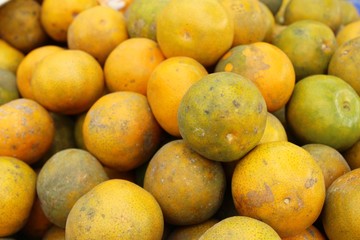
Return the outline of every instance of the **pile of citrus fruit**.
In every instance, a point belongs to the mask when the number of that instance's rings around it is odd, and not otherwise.
[[[257,240],[266,239],[299,240],[303,239],[326,240],[360,240],[360,211],[358,207],[360,199],[360,15],[353,2],[344,0],[29,0],[1,1],[0,15],[0,239],[102,239],[201,240],[236,239]]]

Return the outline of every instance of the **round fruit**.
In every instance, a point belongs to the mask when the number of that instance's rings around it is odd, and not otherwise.
[[[360,199],[360,169],[355,169],[336,179],[327,190],[326,199],[322,215],[323,226],[327,236],[330,240],[345,239],[359,239],[360,234],[360,230],[357,223],[360,221],[360,212],[358,206]]]
[[[325,198],[325,188],[324,177],[321,169],[311,155],[304,149],[292,143],[285,141],[279,141],[260,144],[239,161],[235,168],[232,178],[231,187],[235,206],[239,214],[255,218],[260,220],[270,225],[282,237],[289,237],[300,233],[313,224],[317,219],[321,212]]]
[[[273,40],[273,44],[285,52],[285,53],[290,59],[294,67],[297,80],[299,80],[307,76],[317,74],[322,74],[327,72],[327,69],[330,59],[334,52],[337,46],[335,35],[331,28],[320,22],[312,20],[300,20],[289,25],[280,32]]]
[[[36,102],[32,100],[24,98],[16,99],[0,106],[0,140],[0,156],[9,156],[17,158],[29,164],[35,163],[37,161],[46,153],[52,144],[55,132],[54,122],[49,113],[49,112]]]
[[[359,36],[346,42],[338,47],[335,52],[331,58],[328,68],[328,74],[336,76],[340,78],[345,81],[352,86],[352,88],[356,91],[359,96],[360,94],[360,79],[357,77],[360,73],[359,65],[358,64],[360,60],[360,34]]]
[[[63,228],[65,227],[66,220],[71,209],[77,200],[95,186],[108,179],[107,175],[103,167],[96,158],[86,151],[78,149],[70,149],[72,148],[60,151],[52,156],[44,165],[40,170],[37,181],[37,191],[43,211],[49,220],[56,225]]]
[[[45,57],[39,62],[34,70],[31,82],[32,90],[35,100],[49,110],[57,113],[68,114],[77,114],[88,110],[93,103],[103,94],[105,83],[101,66],[92,56],[85,52],[80,50],[64,50],[55,52]]]
[[[266,101],[267,109],[270,113],[281,108],[286,104],[290,97],[294,88],[295,82],[295,72],[292,63],[286,54],[279,48],[271,44],[263,42],[252,43],[252,44],[236,46],[232,48],[220,59],[216,65],[215,72],[225,71],[239,74],[253,81],[260,91]]]
[[[212,218],[210,219],[198,224],[183,226],[177,226],[171,231],[169,235],[166,239],[169,240],[182,240],[199,239],[202,234],[208,229],[220,221]]]
[[[36,174],[31,167],[19,159],[11,157],[0,156],[0,207],[0,237],[6,237],[19,231],[26,223],[31,211],[32,206],[34,202],[36,194]]]
[[[218,0],[204,0],[200,1],[186,0],[172,0],[167,3],[158,14],[156,21],[157,30],[156,33],[157,41],[162,51],[167,58],[177,56],[184,56],[191,57],[198,61],[206,67],[213,65],[231,46],[234,36],[234,28],[232,20],[225,9]]]
[[[324,234],[320,231],[313,225],[312,225],[302,232],[294,236],[283,238],[281,239],[284,240],[325,240],[327,239]]]
[[[358,168],[360,168],[360,140],[359,140],[354,144],[350,147],[350,148],[343,152],[343,155],[349,165],[352,170]]]
[[[271,113],[267,112],[267,118],[265,130],[263,135],[261,139],[258,144],[261,144],[266,142],[281,141],[286,141],[288,140],[286,131],[283,125],[280,120]]]
[[[234,217],[229,217],[222,220],[218,223],[214,225],[205,232],[198,240],[208,240],[219,239],[236,240],[242,239],[251,240],[281,240],[280,236],[276,233],[274,229],[267,224],[259,220],[244,216],[232,216]]]
[[[164,228],[164,222],[161,208],[153,196],[148,192],[137,185],[126,180],[113,179],[104,182],[96,186],[78,200],[70,211],[66,224],[66,239],[88,240],[89,239],[116,239],[131,240],[135,239],[152,240],[161,240]]]
[[[151,108],[157,121],[164,130],[175,137],[180,137],[177,115],[180,102],[182,98],[191,85],[203,77],[208,74],[207,70],[197,61],[192,58],[179,56],[181,57],[171,57],[162,62],[155,68],[151,74],[147,84],[147,97]]]
[[[180,133],[185,142],[194,150],[205,157],[212,160],[226,162],[238,160],[258,144],[264,132],[267,116],[266,103],[260,92],[254,83],[246,78],[238,74],[230,72],[220,72],[207,75],[202,78],[191,86],[181,100],[178,113],[178,120]]]
[[[319,143],[327,145],[336,149],[342,151],[352,146],[360,137],[360,100],[358,95],[352,87],[340,78],[328,75],[314,75],[303,79],[296,83],[293,94],[286,107],[286,114],[287,124],[294,134],[295,137],[303,143]]]
[[[205,158],[193,151],[185,144],[183,140],[175,140],[166,144],[158,150],[149,163],[146,170],[144,180],[144,189],[148,191],[155,197],[161,208],[166,222],[173,225],[188,225],[201,223],[209,219],[214,215],[221,205],[226,186],[225,175],[221,163],[209,160]]]
[[[338,46],[340,46],[344,43],[355,38],[360,37],[360,20],[356,21],[355,21],[346,25],[338,31],[336,35],[336,39],[338,44]],[[346,2],[345,0],[344,2]]]
[[[134,92],[120,91],[105,95],[98,100],[89,110],[86,115],[83,124],[83,138],[86,149],[97,157],[98,160],[107,166],[122,171],[127,171],[136,168],[150,159],[157,149],[160,143],[161,129],[155,119],[145,96]]]
[[[14,73],[15,74],[20,63],[23,59],[24,58],[24,54],[6,42],[4,40],[0,39],[0,69],[8,70]]]
[[[0,67],[0,106],[6,103],[16,99],[20,97],[16,82],[17,77],[14,73],[8,70],[2,69]]]
[[[356,6],[355,5],[355,1],[339,1],[340,5],[341,15],[341,22],[340,29],[343,25],[344,26],[355,21],[359,20],[360,17],[359,12]],[[358,6],[358,3],[357,4]]]
[[[79,13],[69,26],[67,34],[67,42],[70,49],[76,49],[85,51],[91,55],[102,65],[104,64],[111,51],[119,44],[128,38],[125,20],[123,14],[109,7],[103,6],[95,6]]]

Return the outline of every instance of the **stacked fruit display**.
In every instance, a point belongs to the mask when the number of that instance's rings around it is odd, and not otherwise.
[[[360,199],[360,41],[360,17],[354,2],[342,0],[75,0],[13,0],[1,3],[0,10],[0,236],[9,239],[219,239],[308,239],[353,240],[360,239],[360,211],[357,206]]]

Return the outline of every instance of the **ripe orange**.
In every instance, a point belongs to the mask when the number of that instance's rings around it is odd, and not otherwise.
[[[32,90],[35,100],[49,110],[57,113],[68,114],[77,114],[88,110],[93,103],[103,94],[104,88],[104,83],[103,72],[101,66],[92,56],[85,52],[80,50],[64,50],[55,52],[47,56],[41,61],[35,67],[31,81]]]
[[[212,160],[227,162],[238,160],[258,144],[264,132],[266,123],[267,114],[265,101],[255,84],[250,80],[238,74],[230,72],[217,72],[205,76],[192,85],[181,100],[178,112],[178,121],[180,133],[185,142],[194,150],[205,157]]]
[[[304,149],[292,143],[285,141],[278,141],[260,144],[239,161],[235,168],[231,183],[233,197],[235,206],[239,214],[255,218],[260,220],[270,225],[282,237],[286,237],[293,236],[300,233],[313,224],[317,219],[321,212],[325,198],[325,188],[324,177],[321,169],[311,155]]]
[[[281,240],[280,236],[275,232],[275,230],[265,223],[256,219],[244,216],[232,216],[234,217],[229,217],[222,220],[218,223],[214,225],[205,232],[198,240],[208,240],[219,239],[236,240],[240,239],[255,240]]]
[[[355,21],[346,25],[342,28],[336,33],[336,39],[339,46],[340,46],[344,43],[357,37],[360,37],[360,20],[356,20],[358,21]]]
[[[143,38],[131,38],[124,41],[117,46],[109,55],[105,63],[104,70],[106,85],[110,92],[121,91],[131,91],[140,93],[146,96],[147,92],[147,84],[151,74],[155,67],[165,59],[157,43],[151,39]]]
[[[29,99],[21,98],[9,102],[0,106],[0,140],[0,156],[9,156],[17,158],[29,164],[35,163],[37,161],[45,154],[52,144],[55,132],[54,123],[48,111],[36,102]]]
[[[149,163],[146,169],[144,180],[144,189],[151,193],[155,197],[161,208],[164,216],[165,222],[174,225],[188,225],[201,223],[209,219],[214,215],[221,205],[225,190],[225,174],[221,164],[217,162],[206,159],[189,148],[183,140],[175,140],[166,144],[158,150]]]
[[[260,42],[250,44],[237,46],[230,49],[218,62],[215,69],[216,72],[224,71],[237,73],[253,81],[258,88],[265,99],[268,111],[271,112],[275,111],[285,106],[291,95],[295,84],[295,72],[291,61],[287,55],[279,48],[269,43]]]
[[[0,68],[2,69],[12,71],[10,72],[16,73],[18,67],[20,63],[23,59],[24,58],[24,54],[20,51],[12,46],[4,40],[0,39]]]
[[[39,62],[45,57],[49,55],[58,51],[63,50],[63,48],[58,46],[52,45],[46,45],[34,49],[27,54],[26,54],[24,58],[20,63],[17,70],[16,74],[17,78],[16,77],[17,86],[22,97],[31,99],[35,99],[32,91],[31,83],[34,70]]]
[[[65,229],[63,228],[61,228],[55,225],[52,225],[46,232],[43,237],[42,240],[64,240],[65,238]]]
[[[175,226],[175,228],[171,231],[166,239],[169,240],[184,240],[199,239],[200,236],[208,229],[214,225],[219,222],[219,220],[212,218],[210,219],[198,224],[183,226]]]
[[[311,143],[319,143],[327,145],[334,148],[339,151],[345,150],[353,145],[360,137],[360,100],[358,95],[354,89],[347,83],[343,80],[337,77],[329,75],[314,75],[303,79],[296,83],[292,96],[286,107],[286,115],[287,125],[293,134],[302,144]]]
[[[85,51],[91,55],[102,65],[105,63],[106,59],[112,50],[119,44],[128,38],[125,20],[122,13],[106,6],[95,6],[79,13],[69,26],[67,34],[67,42],[70,49],[77,49]]]
[[[155,119],[145,96],[134,92],[122,91],[108,94],[102,97],[90,108],[85,117],[83,124],[83,136],[86,149],[93,154],[106,166],[122,171],[126,171],[134,169],[149,160],[157,149],[160,143],[161,129]]]
[[[360,230],[357,223],[360,221],[360,212],[358,206],[360,199],[360,169],[355,169],[336,179],[330,186],[327,191],[326,199],[322,215],[322,222],[326,234],[329,239],[359,239],[360,234]]]
[[[96,186],[77,201],[71,210],[67,219],[65,231],[65,235],[66,239],[76,239],[80,240],[97,239],[119,239],[127,240],[140,239],[149,240],[162,239],[164,228],[164,222],[162,212],[160,206],[152,195],[144,189],[133,183],[126,180],[115,179],[104,182]]]
[[[268,112],[267,117],[266,126],[262,137],[258,144],[261,144],[266,142],[279,141],[286,141],[288,140],[286,131],[280,120],[274,115],[273,114]]]
[[[359,12],[356,6],[354,1],[339,1],[340,5],[341,15],[341,24],[338,30],[342,28],[343,26],[353,22],[359,20],[360,18]]]
[[[198,61],[206,67],[211,66],[231,47],[234,35],[234,28],[232,20],[225,9],[218,0],[204,0],[200,1],[184,0],[172,0],[165,5],[158,14],[156,22],[157,29],[156,34],[157,40],[162,51],[167,58],[177,56],[184,56],[191,57]]]
[[[312,225],[302,232],[294,236],[282,238],[282,240],[325,240],[327,239],[324,234],[320,231],[313,225]]]
[[[44,165],[39,172],[37,180],[37,192],[43,210],[48,219],[54,224],[65,229],[66,220],[71,209],[77,200],[95,186],[104,181],[109,180],[103,167],[97,159],[87,151],[73,148],[69,148],[55,153]]]
[[[204,76],[208,74],[207,70],[197,61],[192,58],[186,57],[170,57],[158,65],[151,74],[147,86],[147,97],[151,108],[157,121],[164,130],[175,137],[180,137],[180,135],[177,117],[178,109],[182,98],[190,86]]]
[[[65,0],[60,3],[56,0],[43,0],[41,7],[41,23],[48,35],[53,39],[58,42],[67,42],[67,32],[69,26],[73,20],[80,12],[84,10],[98,5],[97,0],[79,0],[75,1],[71,0]]]
[[[22,161],[16,158],[3,156],[0,156],[0,172],[1,170],[0,180],[0,237],[6,237],[19,231],[25,224],[30,214],[32,206],[34,202],[36,194],[36,174],[32,168]]]

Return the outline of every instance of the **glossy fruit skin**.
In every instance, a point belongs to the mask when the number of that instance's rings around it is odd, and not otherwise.
[[[337,77],[328,75],[315,75],[303,79],[296,84],[293,94],[286,107],[286,119],[289,127],[299,141],[303,143],[319,143],[328,145],[340,151],[342,151],[352,146],[360,137],[360,101],[359,97],[353,88],[343,80]]]

